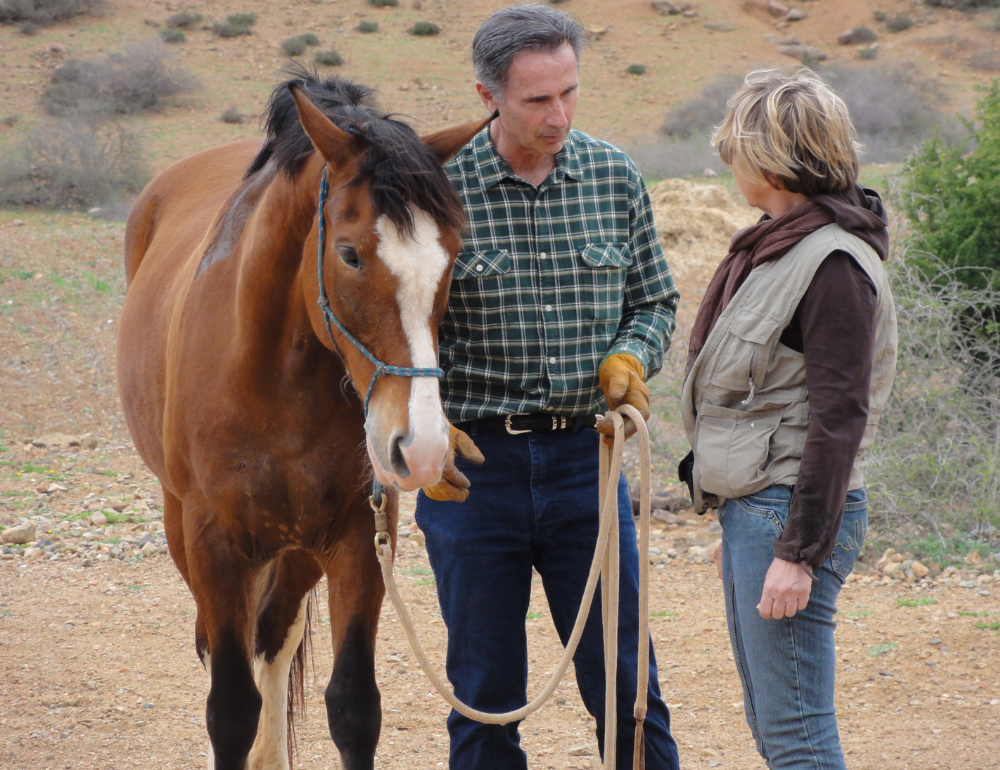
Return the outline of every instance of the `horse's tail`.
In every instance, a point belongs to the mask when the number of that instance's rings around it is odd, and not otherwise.
[[[317,594],[315,588],[310,592],[306,607],[306,613],[302,637],[293,657],[289,673],[287,708],[287,729],[288,739],[287,743],[289,766],[294,767],[294,754],[296,743],[295,721],[297,715],[304,712],[305,706],[304,679],[307,660],[311,660],[312,654],[312,643],[311,618],[317,604]]]

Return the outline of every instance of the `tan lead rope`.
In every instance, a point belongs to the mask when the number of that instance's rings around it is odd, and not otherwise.
[[[490,713],[473,709],[459,700],[430,663],[418,639],[414,625],[395,581],[386,513],[374,505],[376,525],[375,545],[388,595],[397,613],[415,656],[434,687],[450,706],[466,717],[487,724],[506,724],[523,719],[540,708],[551,696],[562,679],[577,648],[591,607],[598,579],[602,578],[602,593],[606,675],[604,768],[616,768],[617,723],[616,690],[619,583],[619,545],[617,489],[621,468],[624,443],[624,417],[631,419],[636,426],[640,444],[640,524],[639,547],[640,560],[638,668],[638,686],[634,710],[636,721],[635,745],[633,769],[640,770],[644,767],[643,722],[645,717],[648,685],[649,634],[648,627],[648,552],[650,501],[650,457],[648,433],[644,420],[634,407],[624,405],[607,414],[614,426],[614,441],[611,447],[601,440],[599,489],[600,523],[595,552],[577,617],[567,645],[556,669],[545,688],[530,703],[519,709],[503,713]]]

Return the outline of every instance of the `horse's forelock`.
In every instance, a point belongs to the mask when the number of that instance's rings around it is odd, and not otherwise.
[[[337,77],[324,80],[296,63],[285,71],[292,77],[275,88],[261,117],[261,126],[266,136],[266,143],[245,173],[246,179],[258,172],[273,158],[279,170],[293,180],[315,150],[301,125],[289,86],[297,84],[324,114],[343,130],[352,132],[366,140],[369,148],[359,159],[357,172],[350,185],[367,185],[375,217],[386,215],[402,233],[413,234],[412,205],[426,211],[441,227],[460,228],[464,220],[461,204],[441,165],[410,126],[371,106],[372,89]]]

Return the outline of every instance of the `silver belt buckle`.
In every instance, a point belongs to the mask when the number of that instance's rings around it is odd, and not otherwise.
[[[526,430],[517,430],[512,428],[511,420],[513,416],[520,416],[518,415],[507,415],[505,418],[505,426],[506,430],[509,434],[514,435],[523,434],[532,432],[530,429]]]

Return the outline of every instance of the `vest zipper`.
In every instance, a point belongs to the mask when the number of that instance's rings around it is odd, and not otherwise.
[[[750,358],[748,370],[748,382],[749,394],[747,398],[740,403],[743,405],[748,405],[754,397],[755,393],[755,385],[753,377],[754,364],[758,347],[757,345],[754,345]]]

